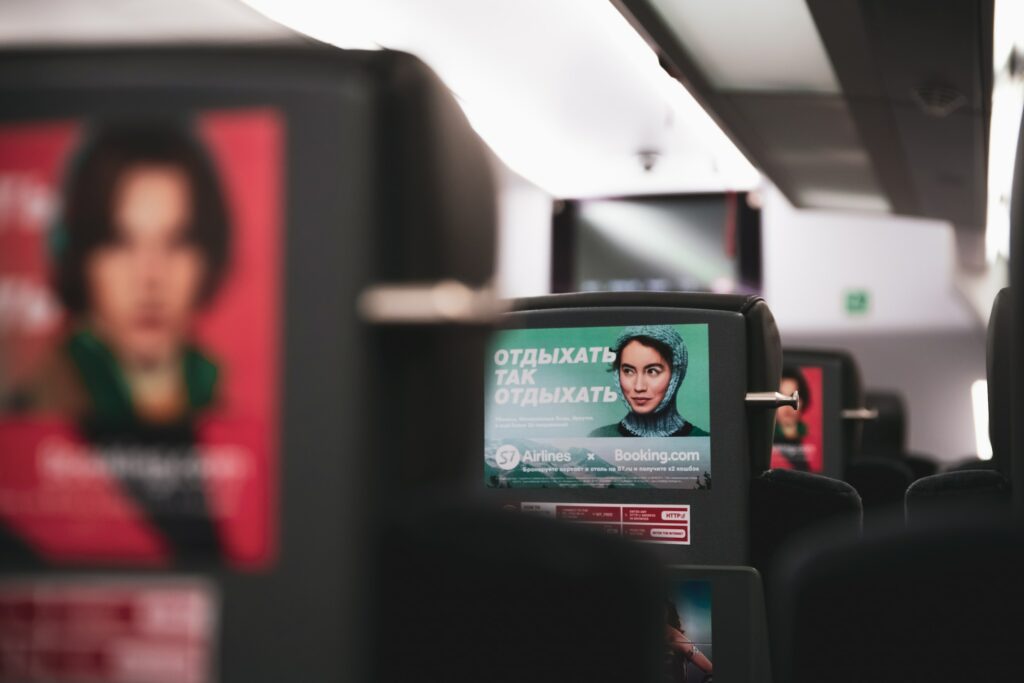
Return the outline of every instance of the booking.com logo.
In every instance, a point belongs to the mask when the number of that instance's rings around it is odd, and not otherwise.
[[[514,445],[506,444],[497,448],[495,455],[496,464],[502,469],[507,470],[511,470],[518,466],[521,460],[521,453]]]

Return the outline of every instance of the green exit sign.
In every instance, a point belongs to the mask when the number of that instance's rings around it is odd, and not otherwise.
[[[864,289],[852,289],[845,292],[845,304],[846,312],[850,315],[862,315],[868,312],[870,305],[870,295],[868,291]]]

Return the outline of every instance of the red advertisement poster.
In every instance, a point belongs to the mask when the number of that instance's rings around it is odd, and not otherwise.
[[[218,609],[214,591],[208,583],[195,580],[154,581],[117,579],[108,580],[96,579],[0,582],[0,683],[140,683],[212,683],[214,679]]]
[[[257,569],[273,561],[276,541],[279,367],[284,125],[276,110],[257,108],[203,111],[175,119],[68,120],[0,125],[0,536],[53,564],[164,565],[183,558],[214,558],[236,568]]]
[[[793,469],[818,473],[824,470],[823,447],[823,432],[821,402],[822,392],[822,368],[813,366],[786,366],[783,371],[779,392],[789,395],[799,390],[800,399],[798,408],[781,407],[777,410],[773,449],[771,459],[771,468]]]

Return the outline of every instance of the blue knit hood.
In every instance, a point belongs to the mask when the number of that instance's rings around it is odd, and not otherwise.
[[[664,344],[672,351],[671,366],[671,377],[664,397],[655,410],[647,414],[638,414],[633,411],[622,389],[618,386],[621,398],[629,411],[620,423],[624,429],[635,436],[646,437],[663,437],[673,434],[687,423],[680,415],[676,407],[676,396],[686,374],[688,363],[688,352],[685,343],[677,331],[670,326],[662,325],[643,325],[626,327],[610,349],[618,355],[628,343],[639,337],[651,338]],[[616,374],[616,386],[619,378]]]

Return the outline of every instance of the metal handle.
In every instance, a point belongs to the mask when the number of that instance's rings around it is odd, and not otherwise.
[[[376,324],[418,324],[422,325],[461,324],[477,324],[493,322],[499,315],[507,310],[509,304],[497,297],[492,287],[473,288],[461,282],[452,279],[430,283],[380,284],[369,286],[358,296],[357,309],[365,321]]]
[[[750,392],[746,394],[745,400],[747,405],[753,407],[776,408],[786,406],[794,408],[798,408],[799,398],[799,391],[794,391],[792,395],[787,396],[776,391],[772,392]]]
[[[863,408],[845,409],[841,411],[841,417],[845,420],[868,421],[874,420],[878,418],[879,414],[878,409],[862,407]]]

